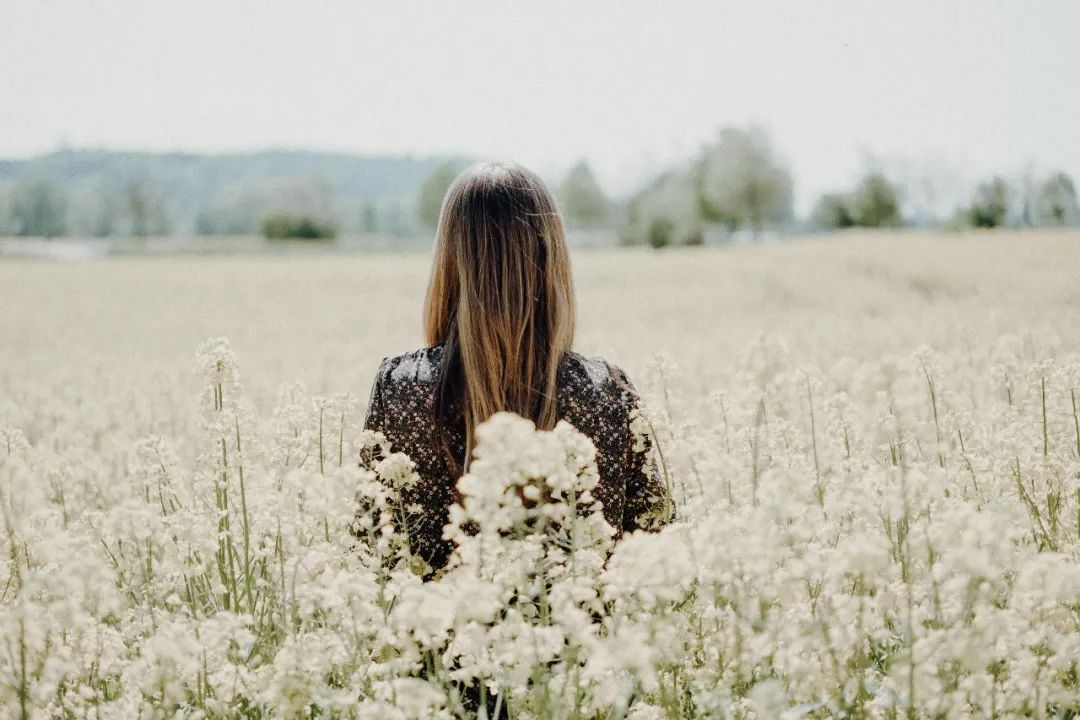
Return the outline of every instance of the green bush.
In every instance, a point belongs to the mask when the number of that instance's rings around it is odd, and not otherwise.
[[[995,177],[990,180],[979,185],[976,189],[975,196],[968,212],[968,221],[974,228],[992,228],[1004,225],[1008,216],[1010,196],[1010,188],[1004,179],[1000,177]]]
[[[831,193],[822,196],[817,204],[813,213],[813,221],[818,227],[826,229],[841,229],[851,227],[898,227],[904,224],[900,213],[898,192],[891,182],[881,173],[871,172],[862,178],[854,191],[850,193]]]
[[[333,223],[326,221],[321,221],[308,215],[284,213],[278,213],[267,216],[263,221],[261,227],[262,235],[268,239],[278,240],[285,239],[320,240],[333,239],[336,235],[336,228]]]
[[[835,193],[831,193],[822,196],[818,202],[813,213],[813,221],[819,227],[829,229],[840,229],[852,227],[857,224],[856,212],[852,206],[853,202],[849,195]]]
[[[900,227],[903,223],[899,210],[899,201],[897,191],[885,176],[879,173],[870,173],[863,178],[856,189],[854,198],[857,224],[866,227]]]
[[[649,226],[647,236],[648,244],[654,248],[662,248],[671,244],[671,240],[676,228],[674,224],[670,219],[661,217],[653,219]]]

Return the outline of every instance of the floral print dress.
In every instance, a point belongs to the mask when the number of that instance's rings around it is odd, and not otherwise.
[[[593,494],[601,503],[605,518],[618,534],[637,529],[656,530],[674,517],[673,503],[652,456],[652,444],[648,436],[635,436],[631,426],[640,397],[622,369],[600,357],[587,357],[572,351],[563,356],[557,374],[557,406],[559,417],[566,420],[594,442],[600,480]],[[410,551],[436,569],[444,567],[453,549],[452,542],[442,537],[443,526],[447,525],[450,507],[457,501],[456,478],[444,452],[444,442],[432,410],[437,380],[442,369],[443,346],[434,346],[383,359],[372,387],[364,429],[382,432],[389,442],[391,451],[406,453],[413,461],[420,480],[403,491],[402,504],[418,509],[419,520],[409,527]],[[465,457],[465,423],[459,422],[447,429],[450,447],[460,468]]]

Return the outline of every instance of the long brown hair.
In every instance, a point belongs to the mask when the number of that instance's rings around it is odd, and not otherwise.
[[[539,176],[516,163],[491,161],[475,164],[458,175],[444,196],[439,219],[433,265],[425,301],[424,320],[427,344],[444,346],[444,357],[433,409],[439,422],[449,466],[459,474],[468,468],[476,426],[498,411],[511,411],[531,420],[541,429],[551,429],[557,421],[556,394],[557,371],[564,354],[571,349],[575,320],[575,304],[569,257],[562,220],[553,197]],[[464,468],[458,466],[446,443],[445,420],[460,410],[466,431]]]

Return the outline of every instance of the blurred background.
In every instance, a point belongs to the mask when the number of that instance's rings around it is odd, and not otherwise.
[[[761,242],[850,227],[946,229],[1064,226],[1080,223],[1075,182],[1080,178],[1080,6],[1072,2],[615,2],[287,2],[280,0],[178,3],[147,0],[84,2],[5,0],[0,24],[0,254],[80,258],[129,253],[283,252],[429,248],[443,193],[458,170],[477,158],[515,159],[537,170],[557,193],[573,246],[667,246]]]

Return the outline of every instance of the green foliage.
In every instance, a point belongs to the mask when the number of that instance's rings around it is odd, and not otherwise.
[[[867,174],[860,182],[854,196],[854,204],[856,224],[866,227],[896,227],[902,225],[897,191],[884,175],[877,172]]]
[[[696,186],[692,177],[682,173],[668,172],[631,200],[629,208],[629,221],[621,237],[624,244],[637,245],[645,244],[655,248],[679,245],[701,245],[704,240],[703,227],[699,211]]]
[[[976,189],[974,198],[967,212],[967,219],[971,226],[978,228],[992,228],[1004,225],[1008,217],[1010,194],[1010,189],[1006,181],[998,175],[990,180],[979,184]]]
[[[857,225],[856,211],[852,206],[852,199],[850,195],[832,193],[821,196],[813,212],[813,221],[819,227],[830,229],[842,229]]]
[[[433,229],[437,226],[444,196],[452,183],[462,169],[459,163],[452,161],[448,161],[437,167],[427,178],[421,187],[418,202],[418,217],[425,228]]]
[[[675,233],[675,225],[669,218],[663,217],[658,217],[652,219],[647,229],[647,240],[650,247],[657,249],[666,247],[672,243],[672,239]]]
[[[67,200],[65,195],[59,187],[47,181],[20,183],[16,188],[11,206],[11,230],[13,235],[51,237],[64,235],[66,231],[66,220]]]
[[[903,224],[899,209],[898,193],[890,181],[881,173],[873,172],[864,176],[853,193],[834,193],[823,195],[818,202],[813,213],[813,221],[819,227],[827,229],[841,229],[851,227],[897,227]]]
[[[261,231],[264,237],[275,240],[286,239],[320,240],[333,239],[336,235],[336,228],[332,223],[318,220],[308,215],[302,215],[287,213],[277,213],[266,217],[262,222]]]
[[[1049,176],[1039,187],[1036,197],[1036,219],[1039,225],[1067,225],[1077,223],[1080,219],[1076,189],[1072,180],[1068,175],[1062,172],[1058,172]]]
[[[790,172],[774,157],[768,136],[758,128],[749,129],[725,128],[720,133],[718,142],[704,149],[697,168],[700,209],[705,219],[722,222],[733,228],[747,227],[755,231],[770,225],[786,222],[792,216],[793,188]]]
[[[339,218],[339,207],[332,188],[326,180],[316,175],[310,175],[270,180],[258,180],[238,185],[223,193],[204,209],[197,218],[196,227],[200,234],[215,235],[242,235],[260,232],[265,219],[274,215],[307,216],[313,218]]]
[[[572,168],[557,191],[562,212],[569,225],[578,226],[596,226],[609,220],[611,208],[609,200],[600,187],[588,163],[582,160]]]
[[[366,156],[287,150],[215,154],[161,153],[65,150],[32,158],[0,161],[0,192],[6,196],[0,204],[0,233],[16,233],[25,220],[13,218],[14,199],[21,185],[47,183],[63,198],[65,235],[104,236],[181,234],[258,234],[264,217],[279,211],[335,218],[339,232],[361,232],[365,219],[364,204],[376,204],[378,231],[414,235],[419,230],[414,203],[423,181],[445,158],[398,156]]]
[[[153,182],[145,180],[129,182],[124,189],[124,207],[129,223],[128,231],[132,236],[143,237],[153,235],[168,235],[171,229],[171,224],[166,207],[166,203],[160,192],[155,192]]]

